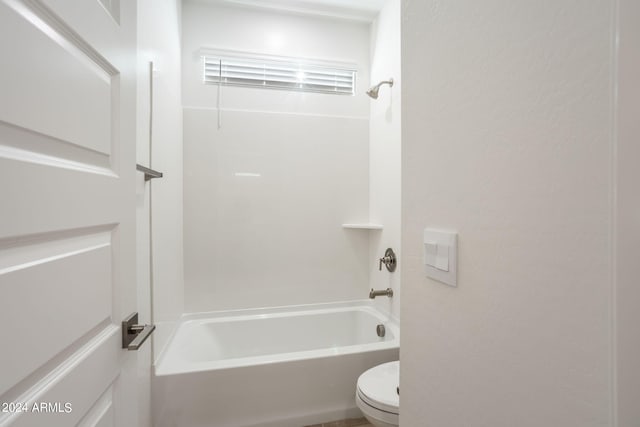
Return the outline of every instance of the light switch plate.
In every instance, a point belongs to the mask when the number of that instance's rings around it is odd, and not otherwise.
[[[425,229],[423,237],[424,249],[424,259],[426,276],[448,285],[457,287],[457,233],[455,232],[432,229]]]

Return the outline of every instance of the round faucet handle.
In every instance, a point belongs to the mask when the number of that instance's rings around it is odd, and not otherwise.
[[[382,271],[382,265],[384,264],[389,272],[394,272],[396,268],[396,266],[397,260],[394,252],[390,247],[386,249],[384,257],[380,258],[379,261],[379,270]]]

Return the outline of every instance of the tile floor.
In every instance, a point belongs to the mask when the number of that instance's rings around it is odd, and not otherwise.
[[[352,419],[348,419],[336,421],[320,424],[316,424],[304,427],[373,427],[364,417],[362,418]]]

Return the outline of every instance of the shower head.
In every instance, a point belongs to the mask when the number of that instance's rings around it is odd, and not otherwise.
[[[384,81],[381,82],[367,90],[367,95],[373,99],[377,99],[380,87],[384,84],[388,84],[391,87],[393,87],[393,82],[394,84],[393,78],[389,78],[388,80]]]

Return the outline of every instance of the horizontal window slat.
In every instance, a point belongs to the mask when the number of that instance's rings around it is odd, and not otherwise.
[[[269,80],[288,81],[302,83],[308,83],[332,85],[342,85],[352,87],[353,85],[353,80],[325,79],[310,79],[312,78],[299,79],[295,76],[287,76],[268,74],[258,74],[248,73],[234,72],[232,73],[223,73],[222,78],[228,77],[239,78],[244,78],[248,80],[256,80],[258,81]],[[205,76],[208,78],[219,78],[219,73],[209,73]]]
[[[243,77],[249,79],[263,80],[276,79],[288,80],[302,83],[307,82],[318,82],[337,83],[351,85],[353,84],[353,80],[329,78],[311,78],[307,77],[299,78],[299,76],[268,73],[258,73],[239,71],[235,71],[233,72],[223,72],[221,77]],[[219,77],[220,73],[214,72],[216,73],[206,73],[206,76],[211,77]]]
[[[352,87],[353,85],[353,80],[335,79],[328,78],[326,79],[321,79],[309,78],[299,79],[295,76],[288,76],[269,74],[259,74],[236,72],[231,73],[223,73],[223,77],[245,78],[248,80],[278,80],[302,83],[308,82],[309,83],[313,83],[331,85],[337,84]],[[219,78],[219,73],[209,73],[205,76],[208,78]]]
[[[233,81],[236,82],[241,82],[247,85],[255,85],[257,86],[286,84],[287,85],[299,85],[303,87],[308,86],[313,86],[317,88],[339,88],[347,90],[352,90],[352,85],[306,82],[301,82],[289,80],[277,79],[269,79],[265,80],[249,79],[238,77],[229,76],[227,77],[223,77],[221,81],[219,77],[211,77],[207,78],[207,82],[220,82],[225,83]]]
[[[336,84],[316,82],[309,81],[305,82],[299,82],[294,80],[276,79],[248,79],[236,76],[228,76],[221,79],[218,77],[208,77],[206,81],[212,82],[216,82],[222,81],[222,83],[233,80],[236,81],[241,81],[246,84],[254,84],[257,86],[284,83],[295,85],[295,84],[302,85],[312,85],[318,87],[325,87],[330,88],[337,87],[351,90],[353,86],[346,84]]]
[[[290,73],[278,72],[271,70],[265,70],[243,69],[222,69],[222,75],[239,74],[250,76],[252,75],[257,76],[269,75],[285,77],[297,78],[297,73]],[[215,70],[213,74],[219,74],[219,70]]]
[[[305,78],[305,81],[310,82],[336,82],[338,83],[352,85],[353,83],[353,79],[348,80],[346,79],[342,79],[322,78],[312,78],[309,77]]]
[[[353,70],[342,70],[326,68],[319,68],[300,65],[296,65],[284,66],[271,64],[263,62],[239,62],[226,60],[222,60],[223,66],[246,68],[256,68],[260,69],[265,68],[272,70],[287,71],[295,72],[302,71],[306,73],[329,74],[337,74],[343,76],[349,76],[353,74]],[[220,62],[217,60],[206,60],[204,65],[219,67]]]
[[[308,70],[306,71],[308,74],[329,75],[336,75],[342,77],[352,77],[355,73],[355,71],[342,71],[336,70],[326,71]]]
[[[268,69],[268,70],[257,68],[253,68],[231,67],[223,66],[222,70],[222,74],[231,73],[242,73],[260,75],[266,74],[270,75],[293,76],[297,78],[300,74],[305,79],[328,80],[335,80],[348,82],[353,80],[353,74],[345,76],[330,74],[310,73],[302,71],[283,71]],[[216,66],[214,67],[206,67],[204,71],[208,74],[220,74],[220,67]]]

